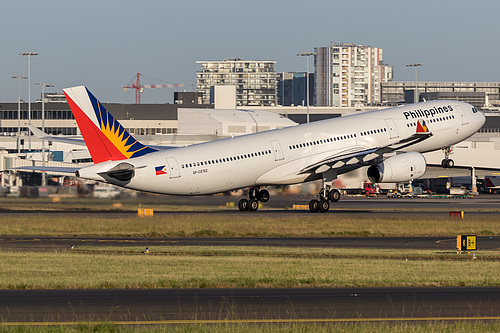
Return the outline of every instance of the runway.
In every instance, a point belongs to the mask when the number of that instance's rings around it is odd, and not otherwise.
[[[144,290],[34,290],[0,291],[0,313],[3,323],[44,323],[97,322],[108,321],[125,324],[155,323],[160,324],[231,322],[299,322],[382,321],[471,320],[500,320],[500,287],[464,287],[462,288],[358,288],[324,289],[186,289],[182,290],[168,289]]]
[[[393,215],[404,214],[410,211],[414,214],[437,214],[442,213],[446,214],[451,210],[460,210],[465,212],[466,216],[500,216],[500,195],[482,194],[480,196],[469,198],[388,198],[384,196],[370,198],[362,197],[343,197],[337,202],[330,204],[330,211],[325,214],[388,214]],[[173,214],[215,214],[238,215],[243,213],[238,210],[238,202],[243,196],[218,196],[181,197],[171,196],[162,196],[139,198],[132,202],[141,204],[143,208],[151,208],[157,205],[168,205],[176,209],[155,208],[154,215]],[[49,204],[42,210],[21,209],[15,206],[0,208],[1,216],[51,215],[58,216],[62,215],[73,216],[84,214],[91,216],[97,216],[101,215],[107,217],[133,216],[137,214],[136,210],[126,210],[117,208],[107,209],[84,208],[70,209],[58,209]],[[277,196],[272,196],[270,200],[262,205],[257,212],[243,212],[247,214],[259,214],[264,213],[268,216],[289,216],[293,214],[311,214],[308,209],[292,210],[293,205],[308,205],[313,196]],[[114,203],[120,203],[119,199],[113,200],[105,199],[101,202],[107,202],[111,208]],[[207,209],[190,209],[201,206]]]

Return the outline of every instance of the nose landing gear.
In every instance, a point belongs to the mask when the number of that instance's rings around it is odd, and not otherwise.
[[[454,167],[454,161],[451,159],[443,159],[441,162],[441,166],[444,168],[450,168]]]
[[[448,147],[443,149],[445,156],[445,157],[441,162],[441,166],[444,168],[450,168],[454,167],[455,164],[453,160],[449,158],[452,153],[452,151],[451,147]]]

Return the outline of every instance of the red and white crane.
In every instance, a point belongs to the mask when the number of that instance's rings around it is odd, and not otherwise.
[[[129,88],[131,89],[135,89],[135,103],[140,105],[141,101],[141,95],[146,88],[173,88],[182,87],[186,86],[182,83],[170,84],[153,84],[141,85],[140,80],[141,73],[137,73],[136,76],[135,83],[132,81],[128,83],[129,84],[123,86],[125,92],[127,92]]]

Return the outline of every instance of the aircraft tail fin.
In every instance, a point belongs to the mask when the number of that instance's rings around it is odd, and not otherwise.
[[[79,86],[63,89],[63,90],[69,105],[91,155],[94,163],[98,163],[111,160],[122,160],[141,156],[158,150],[143,145],[130,135],[125,129],[84,86]]]

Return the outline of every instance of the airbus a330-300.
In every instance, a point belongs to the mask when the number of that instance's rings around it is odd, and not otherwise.
[[[219,193],[236,189],[249,188],[249,199],[241,199],[238,206],[241,211],[257,211],[260,201],[267,202],[270,196],[265,186],[296,184],[322,179],[322,188],[318,196],[308,204],[312,212],[327,212],[331,203],[339,200],[340,192],[332,186],[338,175],[366,166],[369,179],[373,182],[404,182],[421,177],[426,172],[426,161],[422,153],[447,148],[466,139],[478,131],[486,121],[484,115],[471,105],[463,102],[446,100],[432,101],[347,116],[278,129],[176,148],[166,148],[142,145],[121,125],[84,86],[63,89],[66,97],[93,160],[93,165],[76,170],[76,175],[81,178],[109,183],[130,189],[172,195],[198,195]],[[442,163],[444,167],[453,167],[453,161],[446,156]]]

